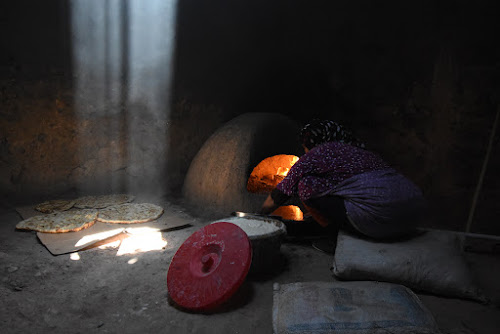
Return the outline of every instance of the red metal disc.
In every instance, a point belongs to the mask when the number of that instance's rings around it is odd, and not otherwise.
[[[193,233],[179,248],[173,258],[169,267],[167,277],[167,285],[170,297],[180,306],[192,310],[209,310],[230,298],[242,284],[250,268],[252,255],[251,244],[245,232],[237,225],[225,222],[218,222],[206,226]]]

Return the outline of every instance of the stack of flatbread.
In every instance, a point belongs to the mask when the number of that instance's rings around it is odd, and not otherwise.
[[[72,211],[56,212],[44,215],[34,216],[22,221],[16,225],[16,229],[27,230],[32,230],[40,232],[53,233],[76,232],[94,225],[97,219],[98,211],[96,210],[84,209],[86,210]]]
[[[139,204],[135,203],[127,203],[123,204],[117,205],[107,207],[99,212],[97,219],[98,221],[106,223],[119,223],[124,224],[143,223],[157,219],[162,215],[164,210],[160,206],[148,203],[143,203]]]
[[[74,200],[51,200],[38,204],[34,209],[43,213],[52,213],[61,211],[65,211],[70,209],[74,206],[75,202]]]
[[[90,196],[86,196],[76,199],[74,205],[76,208],[83,209],[91,208],[94,209],[100,209],[115,205],[119,205],[119,204],[132,202],[135,198],[134,196],[125,194],[111,194],[113,195]]]
[[[53,200],[44,202],[35,206],[35,210],[39,211],[46,214],[32,217],[22,221],[16,225],[16,229],[27,230],[33,230],[38,232],[51,233],[75,232],[90,227],[98,221],[106,223],[131,224],[148,222],[158,219],[164,212],[163,208],[157,205],[146,203],[131,203],[135,198],[134,196],[125,194],[112,194],[114,195],[86,196],[73,200]]]

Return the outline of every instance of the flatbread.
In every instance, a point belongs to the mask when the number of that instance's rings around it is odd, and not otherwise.
[[[97,220],[106,223],[118,223],[127,224],[142,223],[154,220],[158,218],[163,214],[164,210],[162,207],[149,203],[127,203],[123,204],[112,206],[100,210]]]
[[[35,210],[39,211],[43,213],[51,213],[61,211],[65,211],[70,209],[74,206],[75,202],[74,200],[50,200],[39,204],[35,206]]]
[[[88,208],[99,209],[104,208],[115,205],[132,202],[135,198],[135,196],[126,194],[110,194],[112,195],[87,196],[81,197],[75,200],[75,207],[82,209]]]
[[[31,230],[46,233],[56,233],[75,232],[92,226],[96,221],[96,219],[99,211],[95,210],[83,209],[85,210],[69,211],[59,212],[42,215],[34,216],[20,222],[16,225],[16,229],[25,230]]]

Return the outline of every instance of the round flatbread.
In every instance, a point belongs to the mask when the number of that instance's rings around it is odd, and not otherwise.
[[[51,200],[41,203],[36,206],[35,205],[35,210],[39,211],[43,213],[51,213],[60,211],[64,211],[68,210],[74,206],[75,202],[74,200]]]
[[[90,227],[96,222],[97,214],[98,214],[97,210],[92,210],[87,209],[83,210],[59,212],[31,217],[18,223],[15,229],[26,230],[31,230],[46,233],[56,233],[75,232]]]
[[[142,223],[154,220],[160,217],[164,211],[160,206],[148,203],[126,203],[124,204],[112,206],[100,210],[97,220],[106,223],[118,223],[127,224]]]
[[[104,208],[115,205],[132,202],[135,198],[135,196],[126,194],[110,194],[112,195],[87,196],[81,197],[75,200],[74,207],[82,209],[88,208],[99,209]]]

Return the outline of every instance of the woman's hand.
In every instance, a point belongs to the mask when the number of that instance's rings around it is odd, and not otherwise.
[[[272,198],[271,195],[268,195],[262,206],[260,213],[263,214],[269,214],[276,210],[279,206],[277,205],[276,204]]]

